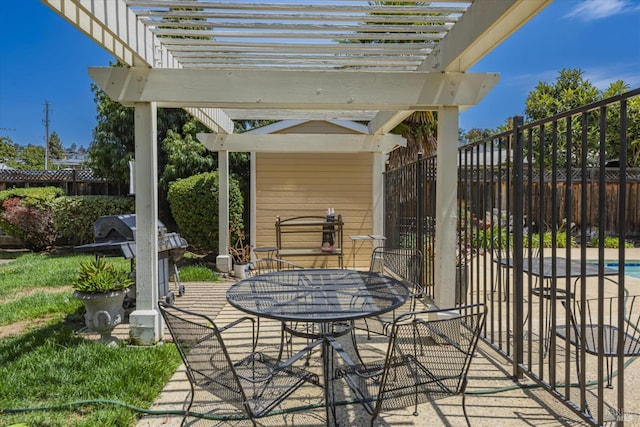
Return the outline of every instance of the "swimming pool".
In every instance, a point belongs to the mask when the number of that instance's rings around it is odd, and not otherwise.
[[[624,264],[625,275],[636,278],[640,278],[640,261],[626,261]],[[605,261],[605,267],[615,269],[619,269],[620,263],[617,261]]]

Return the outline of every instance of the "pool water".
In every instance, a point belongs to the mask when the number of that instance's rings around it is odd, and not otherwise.
[[[625,275],[636,278],[640,278],[640,261],[627,261],[624,263]],[[605,267],[615,269],[619,269],[620,262],[614,261],[605,261]]]

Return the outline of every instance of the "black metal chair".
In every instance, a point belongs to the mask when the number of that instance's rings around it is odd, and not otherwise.
[[[507,301],[511,290],[514,284],[511,278],[511,272],[514,267],[514,242],[512,232],[505,235],[497,235],[493,240],[491,247],[492,257],[492,261],[496,268],[496,273],[495,282],[488,298],[492,300]],[[523,262],[529,262],[529,257],[533,260],[540,257],[542,243],[535,237],[530,237],[531,241],[531,248],[528,247],[528,243],[524,242],[523,253]],[[538,292],[543,292],[538,285],[536,277],[533,287]]]
[[[274,271],[279,271],[293,269],[301,269],[302,267],[296,264],[279,258],[259,258],[247,264],[245,272],[246,277],[252,277]]]
[[[245,277],[253,277],[275,271],[290,270],[300,269],[303,267],[288,261],[277,258],[265,257],[267,258],[261,258],[251,261],[245,268]],[[283,322],[281,326],[281,341],[279,350],[278,359],[281,358],[285,342],[288,344],[289,354],[291,354],[291,340],[285,338],[286,326]],[[257,317],[257,334],[259,337],[260,331],[260,319]]]
[[[414,311],[416,308],[416,301],[423,296],[424,292],[421,282],[421,275],[423,267],[423,256],[421,250],[410,248],[392,248],[378,247],[373,250],[370,263],[370,271],[379,272],[400,278],[408,287],[410,292],[409,301],[409,308],[403,307],[403,311]],[[394,311],[384,314],[357,321],[355,324],[357,328],[366,330],[369,339],[372,332],[379,334],[385,335],[390,325],[394,320],[397,311]]]
[[[607,379],[607,387],[611,387],[611,381],[613,374],[614,358],[620,355],[625,357],[640,356],[640,307],[636,304],[636,300],[640,301],[639,295],[625,297],[623,313],[624,323],[622,330],[618,326],[618,297],[603,298],[601,302],[597,298],[585,300],[583,311],[579,300],[573,304],[575,311],[571,311],[570,318],[571,323],[567,329],[566,325],[558,325],[555,331],[557,336],[565,340],[568,334],[570,343],[576,347],[576,356],[580,355],[580,348],[584,346],[585,353],[598,356],[601,350],[606,361]],[[580,365],[577,361],[578,376],[580,380]],[[599,324],[598,320],[602,315],[603,323]],[[602,349],[600,345],[600,334],[602,334]],[[622,339],[621,351],[618,346]],[[579,357],[575,358],[579,362]]]
[[[192,312],[159,302],[159,309],[184,363],[191,388],[189,402],[182,422],[183,426],[189,416],[194,400],[196,387],[220,398],[220,407],[216,411],[216,415],[236,419],[243,414],[256,425],[255,419],[265,416],[292,393],[306,382],[319,383],[317,375],[293,366],[295,362],[305,355],[308,349],[303,350],[284,363],[255,350],[255,325],[252,317],[243,317],[219,329],[208,316]],[[245,321],[251,322],[253,331],[252,352],[236,360],[231,358],[222,336],[223,333]],[[222,406],[235,410],[230,414],[223,415]]]
[[[482,303],[448,309],[411,312],[399,316],[392,324],[390,331],[390,338],[385,358],[364,364],[354,364],[337,346],[333,347],[348,361],[347,366],[337,370],[337,377],[344,378],[356,397],[371,416],[371,426],[382,411],[414,406],[414,415],[418,416],[417,409],[418,404],[449,396],[462,395],[462,407],[468,426],[469,421],[466,411],[464,394],[467,383],[467,375],[485,319],[485,307]]]

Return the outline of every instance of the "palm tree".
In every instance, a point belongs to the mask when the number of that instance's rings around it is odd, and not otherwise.
[[[393,169],[416,160],[420,151],[426,158],[435,154],[437,145],[437,121],[436,114],[432,111],[418,111],[413,113],[402,122],[395,127],[391,132],[402,136],[407,139],[407,147],[396,149],[389,154],[388,168]]]

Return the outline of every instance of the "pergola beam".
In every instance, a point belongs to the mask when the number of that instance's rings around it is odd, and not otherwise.
[[[270,109],[367,110],[405,111],[410,110],[435,110],[441,105],[465,107],[477,104],[497,83],[498,75],[494,73],[367,72],[347,71],[236,70],[168,69],[94,67],[89,69],[90,76],[111,98],[125,105],[132,105],[138,102],[157,102],[160,107],[204,107]]]
[[[446,35],[418,69],[424,71],[464,71],[469,69],[476,63],[548,5],[553,0],[475,0],[456,24]]]
[[[47,5],[120,61],[125,64],[137,67],[179,67],[179,63],[175,59],[152,33],[140,22],[124,0],[42,0]],[[214,131],[225,133],[232,133],[234,128],[233,122],[222,110],[211,108],[198,109],[190,107],[187,111],[203,124]]]
[[[398,146],[406,146],[406,140],[398,135],[369,135],[347,134],[333,134],[329,135],[321,134],[239,134],[220,135],[208,133],[199,133],[196,138],[208,149],[215,152],[221,151],[236,152],[289,152],[324,153],[328,152],[337,153],[350,153],[365,152],[388,153]]]

